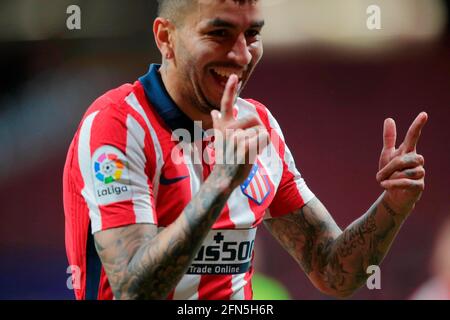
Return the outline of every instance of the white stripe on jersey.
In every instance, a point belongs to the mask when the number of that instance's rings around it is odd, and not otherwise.
[[[256,220],[253,212],[249,204],[249,200],[242,192],[240,188],[236,188],[232,193],[229,198],[227,202],[229,210],[230,219],[234,224],[236,228],[240,229],[244,229],[251,228]],[[258,116],[253,105],[239,98],[235,106],[238,110],[238,117],[241,118],[245,117],[249,115],[254,115]],[[246,212],[252,217],[248,217],[242,213]]]
[[[143,108],[137,99],[134,93],[132,92],[124,99],[135,111],[139,113],[144,120],[147,126],[151,136],[154,145],[156,162],[155,175],[153,181],[153,194],[156,203],[157,197],[159,186],[159,182],[161,171],[162,166],[163,168],[164,162],[163,155],[161,146],[158,139],[157,135],[146,114]]]
[[[283,159],[281,159],[274,145],[271,142],[262,153],[259,157],[260,162],[264,167],[269,178],[272,182],[275,187],[274,193],[276,193],[280,182],[282,177],[283,169]],[[237,100],[237,104],[239,112],[239,116],[246,117],[244,116],[256,115],[259,119],[259,115],[257,111],[255,106],[249,102],[239,98]],[[270,121],[270,125],[275,129],[278,128],[277,131],[281,138],[282,136],[281,130],[275,120],[275,124],[273,121],[274,120],[269,111],[266,109]],[[269,210],[267,210],[264,219],[271,218]]]
[[[244,300],[245,298],[245,286],[247,285],[247,281],[245,279],[246,272],[242,274],[232,275],[232,288],[231,288],[233,293],[231,295],[230,300]]]
[[[263,151],[259,157],[260,161],[263,165],[269,178],[277,188],[279,184],[282,177],[282,173],[283,163],[277,151],[271,142],[268,147]],[[252,115],[256,115],[259,119],[259,115],[257,111],[255,106],[249,102],[239,98],[237,102],[239,108],[239,112],[243,117]],[[279,135],[283,138],[281,130],[273,117],[268,109],[266,109],[271,127],[275,129]]]
[[[189,144],[184,147],[185,152],[183,154],[184,160],[189,171],[191,192],[191,199],[198,193],[203,182],[203,168],[202,164],[194,164],[192,151],[198,149],[193,148],[193,144]],[[174,290],[174,294],[173,299],[176,300],[185,299],[194,300],[198,300],[198,293],[201,277],[201,275],[195,275],[185,274],[177,285]]]
[[[89,214],[91,221],[92,232],[100,231],[102,226],[101,217],[94,192],[94,186],[93,177],[91,173],[91,156],[92,158],[90,147],[91,131],[93,122],[99,111],[97,111],[86,117],[80,129],[78,144],[78,162],[84,185],[83,189],[81,193],[89,209]]]
[[[127,136],[126,155],[128,162],[130,179],[131,183],[132,197],[134,211],[136,218],[136,223],[150,223],[155,224],[153,212],[151,205],[150,193],[147,178],[145,171],[146,161],[146,157],[144,153],[145,131],[134,117],[128,114],[126,125],[127,125]]]
[[[255,181],[256,183],[255,188],[256,186],[255,190],[257,190],[258,196],[258,201],[261,202],[266,194],[268,190],[266,187],[265,181],[263,181],[263,179],[261,175],[257,173],[254,178],[256,179]]]
[[[286,144],[285,151],[285,162],[287,163],[289,171],[294,175],[294,179],[296,183],[297,187],[297,189],[301,195],[305,204],[315,197],[315,195],[310,190],[307,186],[299,171],[297,169],[292,155],[289,149]]]
[[[184,146],[185,153],[184,151],[183,155],[184,161],[189,172],[190,177],[191,195],[191,199],[198,193],[203,182],[203,168],[202,164],[196,164],[193,157],[193,152],[197,152],[201,153],[201,149],[195,148],[192,143]]]
[[[229,209],[229,213],[230,219],[234,224],[236,229],[251,229],[256,219],[254,214],[249,204],[249,200],[243,193],[240,188],[236,188],[232,193],[227,201],[227,204]]]
[[[193,275],[185,274],[180,281],[174,290],[174,294],[173,299],[176,300],[198,300],[198,291],[202,275]]]

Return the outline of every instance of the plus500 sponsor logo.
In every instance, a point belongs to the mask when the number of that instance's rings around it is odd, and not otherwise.
[[[249,241],[237,242],[228,242],[224,241],[216,245],[202,246],[199,251],[193,262],[212,262],[216,261],[227,262],[234,262],[247,261],[251,259],[254,245],[254,240]]]

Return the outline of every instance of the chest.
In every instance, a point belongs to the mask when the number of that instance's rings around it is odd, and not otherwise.
[[[201,191],[201,187],[208,178],[215,165],[215,151],[212,144],[207,144],[200,142],[188,144],[177,143],[170,141],[163,149],[163,163],[160,163],[153,179],[153,192],[159,225],[163,227],[172,223],[179,215],[191,200],[195,196]],[[282,161],[278,157],[272,145],[269,145],[258,158],[246,180],[237,188],[233,191],[212,229],[234,229],[255,227],[262,222],[267,208],[269,207],[277,191],[282,176]]]

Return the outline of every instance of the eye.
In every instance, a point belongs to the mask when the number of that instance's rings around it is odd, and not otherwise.
[[[218,29],[208,32],[208,35],[215,37],[225,37],[229,34],[228,33],[226,29]]]
[[[259,36],[260,35],[260,31],[255,29],[250,30],[246,31],[245,36],[248,38],[255,38]]]

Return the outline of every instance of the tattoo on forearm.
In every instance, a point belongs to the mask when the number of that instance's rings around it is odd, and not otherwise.
[[[318,283],[321,288],[325,287],[338,296],[347,296],[352,293],[364,283],[369,275],[366,272],[368,266],[380,264],[401,225],[394,220],[395,213],[381,197],[363,216],[354,222],[342,232],[322,204],[317,200],[313,200],[300,210],[284,217],[268,220],[266,224],[271,232],[299,263],[312,280]]]
[[[337,249],[338,255],[341,257],[346,257],[352,254],[354,249],[366,245],[367,240],[366,236],[377,230],[376,222],[374,217],[375,213],[372,215],[368,215],[364,216],[362,220],[352,228],[350,228],[343,233],[342,237],[342,241]]]
[[[381,201],[383,206],[388,213],[393,217],[398,215],[386,202],[384,199]]]
[[[142,232],[142,225],[135,225],[111,231],[115,232],[113,241],[108,241],[108,236],[102,237],[94,237],[96,247],[106,272],[115,297],[119,299],[165,299],[174,288],[186,271],[202,243],[204,238],[210,230],[225,204],[229,195],[229,189],[225,192],[216,187],[221,176],[217,175],[214,181],[206,181],[202,186],[201,190],[191,201],[177,220],[171,225],[156,235],[156,226],[148,225]],[[228,172],[222,171],[222,178]]]
[[[269,220],[265,223],[269,230],[279,241],[285,248],[299,263],[307,274],[310,274],[314,268],[313,264],[314,252],[317,238],[324,233],[328,235],[335,233],[336,237],[341,231],[334,221],[326,219],[323,216],[316,214],[319,203],[318,199],[313,199],[307,205],[291,214],[275,219]]]

